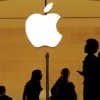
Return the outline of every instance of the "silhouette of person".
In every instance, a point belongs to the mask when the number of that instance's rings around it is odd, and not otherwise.
[[[99,68],[100,66],[98,57],[97,57],[94,55],[97,51],[99,47],[99,44],[97,40],[95,39],[89,39],[85,42],[87,42],[85,46],[85,50],[84,48],[85,53],[87,53],[87,55],[84,60],[83,63],[83,71],[76,71],[81,75],[83,75],[84,79],[83,85],[84,83],[83,96],[84,100],[96,100],[100,100],[100,99],[98,99],[98,97],[100,98],[98,94],[98,92],[100,85],[98,82],[99,81],[98,78],[99,80],[98,76],[100,72],[99,73],[100,69]]]
[[[52,88],[51,91],[52,96],[49,98],[52,100],[77,100],[77,95],[75,91],[75,87],[73,83],[68,81],[68,80],[70,73],[68,68],[63,68],[65,69],[62,69],[60,78],[58,79]]]
[[[39,100],[39,96],[41,91],[42,91],[42,89],[40,81],[42,78],[42,72],[39,70],[34,70],[32,73],[32,75],[31,80],[26,83],[24,90],[23,96],[23,100]]]
[[[5,86],[0,86],[0,100],[12,100],[12,98],[6,95],[6,91]]]

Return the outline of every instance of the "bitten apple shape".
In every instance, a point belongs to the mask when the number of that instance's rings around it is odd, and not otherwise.
[[[62,35],[58,32],[56,27],[57,21],[61,18],[58,14],[52,13],[50,14],[45,15],[37,14],[33,14],[27,18],[29,19],[26,20],[26,24],[25,27],[27,36],[29,40],[32,44],[34,47],[41,47],[43,46],[56,47],[59,43],[62,37]],[[51,3],[47,5],[44,10],[44,13],[48,12],[48,9],[49,11],[52,7],[53,3]]]

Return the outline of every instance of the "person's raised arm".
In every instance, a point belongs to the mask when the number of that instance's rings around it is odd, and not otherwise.
[[[77,71],[80,75],[84,75],[83,72],[84,71]]]

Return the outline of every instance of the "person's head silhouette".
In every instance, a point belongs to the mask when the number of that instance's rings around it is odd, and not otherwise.
[[[85,53],[92,54],[96,53],[99,47],[99,44],[97,40],[95,39],[91,39],[93,38],[86,40],[87,44],[85,46]]]
[[[6,92],[6,90],[4,86],[0,86],[0,96],[4,96]]]
[[[61,78],[64,80],[68,80],[70,73],[69,69],[67,68],[63,68],[61,72]]]
[[[34,70],[32,73],[31,81],[32,80],[41,80],[42,78],[42,72],[39,70]]]

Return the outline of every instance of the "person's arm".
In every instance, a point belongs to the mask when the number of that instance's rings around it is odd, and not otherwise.
[[[72,91],[71,94],[72,100],[77,100],[77,95],[75,89],[75,87],[73,83],[71,83],[71,87]]]
[[[51,92],[52,96],[56,94],[56,84],[53,84],[55,85],[51,88]]]
[[[25,100],[25,91],[23,94],[23,100]]]
[[[83,71],[77,71],[80,75],[84,75]]]
[[[43,89],[41,86],[41,82],[40,82],[36,83],[36,85],[34,87],[34,92],[38,92],[37,93],[38,96]]]
[[[84,61],[83,60],[83,67],[82,65],[83,71],[77,71],[79,74],[84,76],[84,68],[85,64],[84,63],[86,61],[86,57]]]
[[[51,89],[51,94],[53,95],[57,95],[57,85],[60,80],[61,80],[61,76],[56,82]]]
[[[26,97],[27,96],[26,93],[26,86],[24,89],[23,95],[23,99],[21,100],[27,100]]]
[[[25,93],[23,93],[23,100],[25,100]]]

